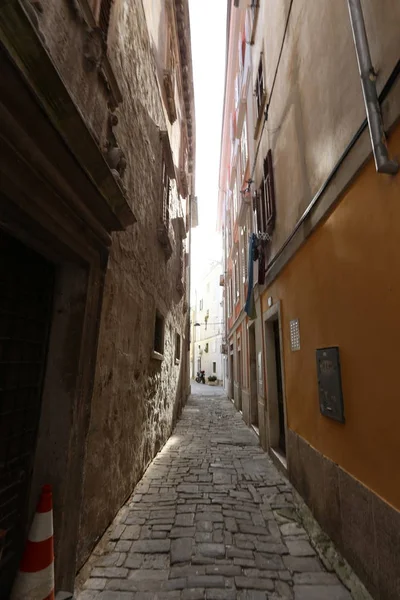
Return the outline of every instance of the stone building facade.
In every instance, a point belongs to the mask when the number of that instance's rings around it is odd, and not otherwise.
[[[220,280],[222,268],[222,263],[214,260],[209,271],[195,289],[192,319],[192,337],[193,341],[192,360],[192,377],[195,378],[198,370],[205,370],[206,383],[208,376],[216,376],[219,384],[224,378],[224,363],[222,359],[222,347],[224,335],[223,306],[222,300],[223,290],[220,284]]]
[[[400,597],[400,479],[395,475],[400,448],[397,422],[399,415],[397,372],[394,359],[398,346],[399,258],[395,240],[399,239],[400,181],[397,161],[400,150],[400,11],[398,2],[383,0],[249,2],[237,0],[228,3],[226,82],[220,168],[219,224],[224,235],[225,307],[227,326],[228,392],[246,422],[259,432],[260,442],[306,500],[318,520],[376,599],[393,600]],[[368,66],[367,45],[373,62]],[[365,22],[366,39],[360,42]]]
[[[194,195],[195,127],[188,4],[183,0],[154,3],[118,0],[10,0],[0,6],[1,113],[0,224],[2,295],[0,314],[1,359],[0,414],[2,476],[0,480],[1,596],[8,594],[41,485],[49,483],[53,485],[57,589],[72,589],[75,574],[171,431],[189,392],[189,271],[191,199]]]

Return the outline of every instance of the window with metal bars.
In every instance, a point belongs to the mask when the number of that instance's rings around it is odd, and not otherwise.
[[[256,228],[258,233],[272,233],[275,223],[275,216],[276,212],[275,207],[275,197],[272,155],[271,150],[269,150],[263,164],[263,179],[259,191],[254,194],[253,199],[253,209],[255,214]]]
[[[247,246],[248,242],[246,232],[247,234],[247,230],[244,226],[241,231],[242,241],[241,256],[242,254],[242,275],[243,285],[247,280],[248,270],[248,266],[247,262],[248,258],[248,250]]]
[[[163,164],[163,189],[162,212],[162,217],[163,223],[168,230],[169,225],[170,213],[170,202],[171,184],[170,179],[167,173],[167,169],[164,161]]]

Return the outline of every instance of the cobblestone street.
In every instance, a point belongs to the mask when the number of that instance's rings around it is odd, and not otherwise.
[[[106,539],[89,561],[90,575],[78,596],[78,600],[150,600],[166,599],[199,600],[269,599],[284,600],[351,600],[350,594],[340,583],[335,574],[326,572],[313,550],[305,530],[297,523],[290,485],[259,446],[257,437],[246,425],[219,388],[192,385],[194,391],[171,438],[152,463],[126,505],[122,508],[106,535]]]

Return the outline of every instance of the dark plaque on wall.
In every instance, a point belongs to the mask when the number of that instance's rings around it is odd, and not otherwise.
[[[344,424],[344,412],[341,379],[339,351],[338,347],[316,349],[317,372],[319,395],[320,410],[323,415],[338,421]]]

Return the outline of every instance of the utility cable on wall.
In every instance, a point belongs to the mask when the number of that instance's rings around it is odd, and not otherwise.
[[[274,89],[279,67],[284,45],[285,40],[288,28],[289,20],[293,3],[293,0],[291,0],[290,3],[286,20],[285,27],[280,50],[272,84],[268,102],[264,113],[264,117],[263,124],[256,150],[256,152],[251,172],[249,182],[248,180],[249,185],[253,182],[253,178],[256,166],[259,150],[264,130],[265,124],[268,119],[268,113]]]

